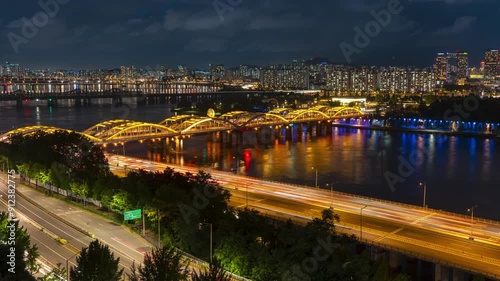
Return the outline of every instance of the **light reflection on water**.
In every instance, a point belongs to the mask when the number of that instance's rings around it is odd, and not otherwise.
[[[256,177],[314,186],[316,172],[312,167],[318,168],[318,185],[324,188],[333,182],[335,190],[418,205],[422,205],[423,193],[417,182],[427,181],[427,202],[430,208],[443,209],[465,214],[468,207],[478,204],[477,212],[478,216],[500,220],[500,205],[491,199],[500,197],[500,152],[497,148],[499,140],[396,132],[371,131],[360,129],[332,128],[333,135],[313,137],[306,135],[297,136],[293,142],[283,139],[277,139],[266,147],[253,144],[242,149],[223,146],[219,143],[208,142],[206,136],[198,136],[184,141],[184,153],[180,154],[171,153],[166,155],[159,152],[148,152],[145,144],[127,144],[126,151],[127,155],[138,156],[169,163],[184,165],[200,165],[234,172],[239,165],[238,172]],[[84,130],[99,122],[120,117],[110,106],[93,105],[89,108],[62,107],[57,108],[39,107],[26,107],[19,111],[13,107],[7,108],[0,106],[0,130],[5,131],[15,127],[31,125],[46,125],[78,130]],[[148,105],[130,111],[126,119],[156,123],[171,115],[169,105]],[[393,192],[386,178],[389,172],[401,177]],[[416,155],[416,162],[422,161],[421,165],[406,167],[402,167],[402,161],[406,162]]]

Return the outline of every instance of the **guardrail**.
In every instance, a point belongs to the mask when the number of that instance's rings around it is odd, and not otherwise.
[[[329,195],[332,191],[333,194],[340,195],[346,197],[357,198],[365,200],[387,204],[400,206],[412,209],[416,209],[426,211],[434,212],[457,217],[464,219],[470,219],[470,216],[462,214],[441,210],[404,203],[397,202],[360,195],[336,191],[335,190],[331,191],[326,189],[312,187],[310,186],[288,183],[272,180],[240,175],[233,172],[218,170],[212,168],[204,167],[182,166],[163,163],[162,162],[150,161],[153,162],[160,163],[167,166],[180,168],[185,169],[187,168],[196,169],[212,174],[224,174],[236,177],[240,177],[257,181],[273,183],[277,184],[286,185],[309,190],[316,190]],[[500,225],[500,221],[478,217],[474,216],[474,221],[498,225]],[[129,158],[136,158],[128,156],[126,157],[120,155],[110,154],[114,157]],[[130,171],[134,169],[129,168]]]
[[[16,193],[32,204],[36,206],[48,214],[64,223],[85,235],[86,235],[92,238],[95,238],[93,234],[88,232],[72,223],[59,216],[47,209],[28,197],[19,192]],[[188,253],[181,250],[182,249],[175,248],[179,251],[187,258],[192,262],[199,266],[203,266],[208,267],[209,263],[198,258]],[[234,280],[239,281],[253,281],[247,278],[236,275],[228,271],[225,272]],[[35,184],[35,186],[41,187],[46,189],[50,189],[47,186],[39,184],[35,181],[29,178],[25,177],[24,181]],[[59,195],[64,195],[58,192],[57,192]],[[65,195],[67,197],[69,196]]]
[[[92,234],[81,228],[75,225],[63,218],[57,215],[37,202],[26,196],[20,192],[15,193],[20,196],[38,208],[42,210],[51,216],[71,227],[83,234],[92,238],[94,238]],[[31,178],[30,180],[29,178],[29,182],[32,182]]]
[[[340,195],[346,197],[357,198],[365,200],[387,204],[400,206],[409,208],[422,210],[445,214],[447,215],[459,217],[465,219],[470,219],[470,216],[462,214],[441,210],[430,208],[425,208],[420,206],[392,201],[381,199],[365,196],[336,191],[334,190],[332,191],[325,189],[302,185],[271,180],[258,178],[249,176],[244,176],[233,173],[232,172],[216,170],[211,168],[199,168],[202,170],[212,172],[221,173],[239,177],[249,178],[254,180],[285,185],[291,186],[304,189],[311,190],[316,190],[329,195],[331,191],[333,194]],[[500,221],[497,221],[489,219],[474,216],[475,221],[497,225],[500,225]]]

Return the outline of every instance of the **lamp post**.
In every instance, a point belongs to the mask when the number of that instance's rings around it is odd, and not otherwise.
[[[162,248],[161,247],[161,225],[160,227],[161,218],[160,209],[158,209],[158,249]]]
[[[239,166],[239,162],[237,157],[235,156],[233,156],[233,160],[235,161],[235,174],[238,174]]]
[[[369,206],[367,205],[363,206],[365,207],[360,208],[360,240],[362,243],[362,232],[363,216],[363,210]]]
[[[199,223],[200,228],[202,224],[203,225],[208,225],[210,228],[210,264],[213,264],[213,234],[212,223]]]
[[[427,207],[426,202],[426,182],[421,182],[417,185],[419,185],[419,187],[423,187],[424,191],[423,196],[423,207],[425,208]]]
[[[471,228],[471,233],[469,239],[474,240],[473,235],[473,225],[474,213],[474,209],[477,208],[477,205],[474,206],[466,210],[469,212],[471,212],[471,220],[470,224]]]
[[[314,167],[311,168],[314,170],[315,170],[315,177],[316,175],[315,180],[315,188],[318,188],[318,169]]]
[[[246,187],[246,206],[248,209],[248,185],[244,186]]]
[[[67,277],[67,281],[71,280],[70,279],[70,273],[69,264],[69,260],[76,256],[80,254],[80,252],[77,252],[77,253],[71,256],[70,258],[66,259],[66,265]]]
[[[333,183],[329,183],[331,184],[327,184],[327,186],[330,186],[330,196],[331,200],[330,209],[333,209]]]

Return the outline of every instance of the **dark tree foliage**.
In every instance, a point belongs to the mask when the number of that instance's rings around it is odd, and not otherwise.
[[[498,112],[500,108],[500,99],[494,98],[480,98],[474,95],[470,95],[466,97],[450,97],[436,98],[425,111],[420,113],[426,118],[438,119],[442,120],[444,119],[454,121],[464,121],[495,122],[500,122],[500,116]]]
[[[38,132],[31,135],[13,135],[7,156],[14,162],[18,164],[27,163],[31,162],[40,164],[42,168],[48,170],[52,168],[55,162],[66,167],[65,175],[75,181],[93,184],[100,175],[107,175],[110,173],[108,165],[101,147],[96,146],[85,137],[76,133],[69,133],[65,131],[58,131],[53,133]]]
[[[210,233],[199,227],[199,223],[212,223],[214,232],[217,232],[217,226],[221,220],[228,216],[233,216],[228,205],[229,192],[221,187],[210,175],[201,171],[197,174],[175,172],[173,169],[167,169],[162,172],[132,171],[123,182],[123,190],[130,194],[131,206],[139,208],[143,207],[154,210],[160,210],[162,222],[162,233],[166,234],[167,242],[188,252],[208,258],[208,251],[205,251],[208,238],[202,238]]]
[[[25,228],[19,226],[18,221],[10,220],[9,215],[3,211],[0,215],[0,280],[12,281],[21,280],[35,280],[32,274],[38,272],[38,265],[36,264],[36,260],[39,255],[37,245],[31,245],[30,237]],[[15,256],[14,261],[11,260],[10,256]],[[15,249],[12,253],[11,248]],[[11,239],[11,237],[15,237],[15,239]],[[15,269],[11,269],[13,265]],[[8,262],[14,262],[11,264]]]
[[[131,270],[131,274],[127,274],[130,281],[179,281],[188,280],[188,273],[186,269],[188,265],[183,263],[183,257],[181,252],[172,247],[163,247],[159,249],[155,248],[151,253],[145,255],[143,264],[137,268],[133,263]]]
[[[192,281],[231,281],[231,277],[230,276],[220,265],[219,261],[216,259],[214,259],[213,263],[210,264],[208,269],[204,269],[199,272],[194,272],[192,277]]]
[[[76,281],[86,281],[90,280],[97,281],[117,281],[122,279],[123,268],[120,269],[119,264],[120,258],[115,259],[114,255],[110,250],[108,246],[101,244],[99,240],[95,240],[91,242],[87,248],[83,248],[80,254],[77,258],[77,263],[76,267],[72,267],[70,271],[70,279]]]

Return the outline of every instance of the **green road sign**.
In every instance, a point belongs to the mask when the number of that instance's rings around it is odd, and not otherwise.
[[[124,219],[125,221],[130,220],[132,220],[141,218],[142,213],[140,208],[135,210],[132,210],[124,212]]]

